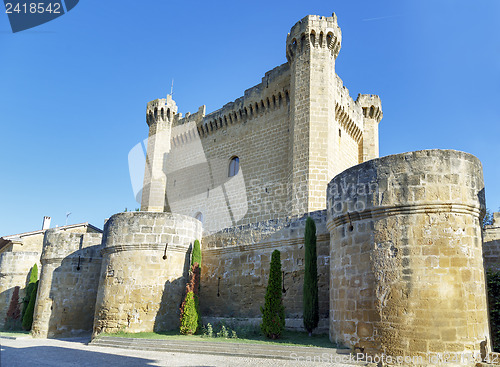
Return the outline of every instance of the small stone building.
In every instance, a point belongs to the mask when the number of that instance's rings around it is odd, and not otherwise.
[[[24,290],[29,277],[30,270],[36,263],[40,271],[41,264],[40,261],[45,233],[50,228],[50,217],[45,217],[43,223],[42,229],[35,231],[0,237],[0,329],[4,324],[6,314],[9,306],[13,291],[16,286],[20,286],[20,298],[24,297]],[[101,233],[100,229],[88,223],[75,224],[59,227],[59,230],[70,233],[76,232],[97,233]]]

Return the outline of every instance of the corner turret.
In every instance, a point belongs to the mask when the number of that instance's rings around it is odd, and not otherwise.
[[[161,122],[169,122],[173,121],[174,116],[177,112],[177,106],[171,95],[167,95],[167,99],[157,99],[152,101],[147,104],[147,111],[146,120],[147,123],[151,128],[151,124]]]
[[[360,148],[361,163],[379,157],[379,142],[378,125],[383,116],[381,101],[378,95],[366,94],[358,94],[358,97],[355,103],[361,107],[363,112],[363,137]]]
[[[311,47],[324,50],[328,50],[332,56],[336,59],[339,53],[341,46],[341,41],[342,37],[340,27],[338,26],[336,14],[333,12],[331,17],[326,17],[315,15],[308,15],[293,26],[287,36],[286,47],[286,56],[288,61],[292,62],[297,54],[304,52],[304,50]]]
[[[147,109],[146,120],[149,126],[149,130],[145,172],[141,203],[141,211],[158,212],[162,212],[168,210],[168,203],[166,203],[166,174],[164,168],[166,157],[171,148],[171,136],[172,122],[177,111],[177,106],[171,95],[167,95],[167,99],[157,99],[152,101],[147,104]]]

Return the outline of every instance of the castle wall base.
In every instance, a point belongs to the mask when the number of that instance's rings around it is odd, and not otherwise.
[[[203,324],[206,325],[209,323],[212,325],[223,324],[232,329],[239,327],[250,327],[259,330],[262,321],[262,317],[249,318],[227,317],[203,316]],[[285,329],[292,331],[303,332],[305,331],[302,318],[285,318]],[[313,334],[327,334],[329,330],[329,318],[320,318],[317,328],[313,330]]]

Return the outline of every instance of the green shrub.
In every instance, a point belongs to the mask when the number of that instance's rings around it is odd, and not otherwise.
[[[32,324],[33,323],[34,309],[36,300],[38,285],[39,282],[37,280],[32,289],[32,290],[29,301],[26,311],[22,320],[22,325],[23,329],[27,330],[31,330]]]
[[[319,318],[318,289],[317,261],[316,246],[316,229],[314,220],[309,216],[306,221],[305,234],[305,268],[303,288],[303,320],[305,329],[311,334],[313,330],[318,326]]]
[[[270,269],[269,279],[265,297],[265,303],[264,307],[261,307],[262,319],[261,330],[266,337],[273,339],[278,339],[281,335],[285,326],[285,316],[284,307],[282,301],[282,280],[281,267],[280,252],[276,250],[272,253]]]
[[[33,291],[34,286],[38,279],[38,269],[37,264],[34,264],[30,271],[29,280],[27,287],[25,289],[25,295],[22,301],[23,305],[22,311],[21,314],[21,320],[23,320],[30,300],[30,297]]]
[[[5,320],[5,324],[4,326],[5,330],[21,330],[22,326],[21,312],[20,308],[19,299],[19,293],[20,287],[16,286],[14,289],[9,306],[9,308]]]
[[[35,263],[31,270],[30,274],[29,283],[35,283],[38,279],[38,267],[36,263]]]
[[[203,328],[203,335],[204,337],[208,337],[210,338],[214,337],[213,328],[211,324],[209,322],[206,327],[204,325]]]
[[[230,337],[229,336],[229,332],[224,324],[223,326],[222,324],[221,330],[217,333],[217,337],[226,338]]]
[[[183,303],[183,314],[181,318],[181,322],[180,329],[181,334],[188,335],[195,334],[199,326],[198,305],[198,301],[197,296],[191,291],[187,293],[187,294],[185,299]]]
[[[194,243],[192,254],[191,263],[191,267],[196,263],[198,263],[201,268],[201,266],[202,260],[200,244],[199,240],[195,240]]]
[[[201,326],[201,318],[199,308],[198,294],[200,278],[200,269],[198,263],[194,263],[191,271],[190,272],[190,279],[186,286],[186,295],[184,300],[181,305],[180,312],[181,310],[180,321],[180,333],[186,335],[195,334]]]

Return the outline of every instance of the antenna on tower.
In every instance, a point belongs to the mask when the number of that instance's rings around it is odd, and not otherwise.
[[[173,89],[174,83],[174,79],[172,79],[171,90],[170,96],[171,95],[173,95]]]

